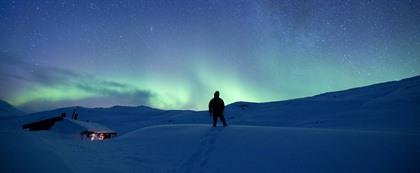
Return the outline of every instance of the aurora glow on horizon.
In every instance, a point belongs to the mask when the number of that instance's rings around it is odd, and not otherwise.
[[[420,75],[420,1],[377,1],[365,0],[337,1],[303,0],[182,0],[74,1],[17,1],[5,0],[0,2],[0,98],[28,112],[68,106],[105,107],[116,105],[144,105],[165,109],[205,109],[215,90],[219,90],[226,103],[241,101],[261,102],[282,100],[307,96]]]

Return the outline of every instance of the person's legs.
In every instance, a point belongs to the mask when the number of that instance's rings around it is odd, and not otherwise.
[[[217,115],[213,114],[212,116],[213,120],[213,127],[216,127],[217,119]]]
[[[221,113],[220,118],[224,126],[227,126],[227,124],[223,114],[222,115]]]

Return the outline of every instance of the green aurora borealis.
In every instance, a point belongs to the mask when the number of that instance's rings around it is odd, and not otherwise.
[[[267,102],[302,97],[420,75],[420,3],[416,1],[319,1],[315,0],[281,1],[264,0],[260,1],[159,1],[59,1],[55,2],[41,1],[0,1],[0,88],[0,98],[28,112],[68,106],[105,107],[116,105],[144,105],[165,109],[187,109],[204,110],[215,89],[219,90],[226,103],[240,101]]]

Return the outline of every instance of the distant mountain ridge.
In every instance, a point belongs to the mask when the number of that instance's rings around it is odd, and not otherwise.
[[[356,88],[340,91],[326,93],[310,97],[281,101],[262,103],[238,102],[228,105],[225,110],[225,115],[229,123],[233,124],[252,125],[322,128],[348,128],[392,130],[394,129],[414,131],[420,131],[420,87],[420,76],[416,76],[398,81],[387,82]],[[161,110],[143,106],[132,107],[128,106],[116,106],[108,108],[93,108],[73,107],[63,108],[31,114],[33,117],[54,116],[60,115],[62,112],[66,112],[69,117],[74,109],[79,112],[79,119],[102,123],[117,131],[127,132],[142,127],[159,124],[188,123],[210,123],[209,113],[205,111],[167,110]]]
[[[331,92],[303,98],[265,103],[256,103],[238,102],[229,106],[234,109],[230,112],[241,112],[240,118],[247,121],[259,119],[257,124],[270,124],[276,126],[322,127],[329,128],[337,127],[342,128],[358,126],[358,128],[369,129],[383,128],[394,129],[406,129],[420,131],[420,100],[420,76],[413,77],[396,81],[387,82],[335,92]]]
[[[5,117],[16,116],[20,116],[24,115],[24,112],[21,111],[16,108],[7,102],[2,100],[0,100],[0,117]]]

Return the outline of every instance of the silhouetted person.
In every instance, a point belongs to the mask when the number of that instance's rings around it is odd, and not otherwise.
[[[75,119],[76,110],[74,108],[73,111],[71,119]]]
[[[66,117],[66,113],[64,111],[61,115],[62,118],[65,118]]]
[[[212,116],[213,120],[213,127],[216,127],[217,120],[218,116],[221,120],[224,126],[227,126],[226,120],[225,120],[223,112],[225,107],[224,102],[219,96],[219,91],[216,91],[214,94],[214,98],[211,99],[209,103],[209,111]]]

